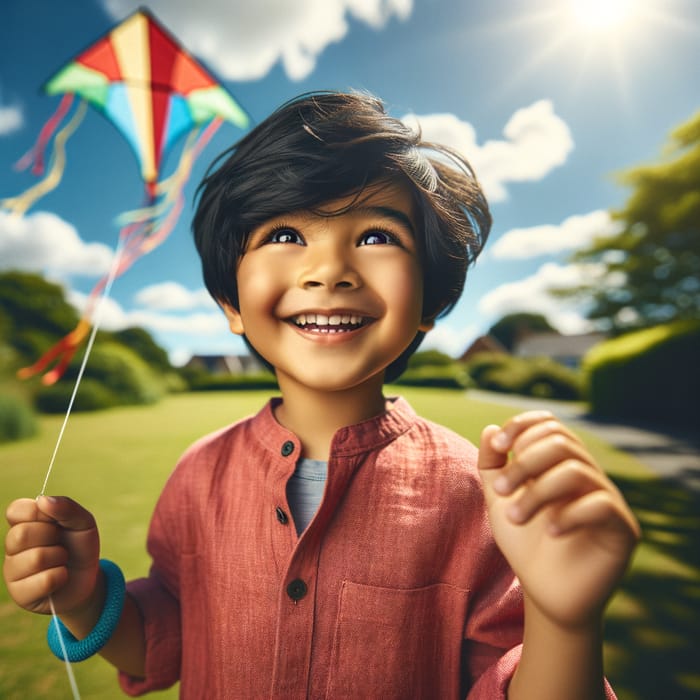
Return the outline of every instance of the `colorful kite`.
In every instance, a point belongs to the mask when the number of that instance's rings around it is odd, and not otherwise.
[[[35,145],[17,164],[22,169],[30,167],[35,174],[43,174],[46,148],[53,137],[53,150],[48,171],[41,181],[18,196],[1,201],[0,206],[22,216],[40,197],[59,185],[65,166],[65,144],[83,118],[88,104],[100,111],[121,133],[135,152],[145,186],[145,205],[140,209],[121,215],[118,220],[122,226],[113,271],[95,285],[78,326],[48,351],[33,365],[20,371],[20,376],[27,377],[43,372],[53,363],[58,364],[41,379],[47,385],[60,379],[89,330],[98,296],[139,258],[160,244],[173,229],[183,205],[183,190],[196,157],[220,125],[227,121],[244,130],[249,124],[249,117],[231,96],[177,41],[149,12],[140,9],[115,27],[53,76],[44,87],[49,95],[64,94],[59,107],[42,129]],[[176,169],[168,179],[161,179],[161,166],[172,147],[185,133],[189,134]],[[72,116],[59,131],[59,126],[70,111],[75,96],[82,98]]]

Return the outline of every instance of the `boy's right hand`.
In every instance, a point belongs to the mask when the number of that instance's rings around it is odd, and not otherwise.
[[[4,578],[10,595],[20,607],[38,613],[50,614],[49,595],[52,599],[56,612],[71,614],[90,604],[91,599],[97,594],[99,575],[99,535],[93,515],[69,498],[40,496],[36,499],[19,499],[9,505],[6,516],[10,525],[5,544]]]

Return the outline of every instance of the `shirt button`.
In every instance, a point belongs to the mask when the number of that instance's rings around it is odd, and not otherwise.
[[[288,522],[288,517],[284,510],[280,507],[278,506],[275,510],[276,516],[278,520],[281,524],[286,525]]]
[[[301,600],[306,594],[308,589],[304,581],[300,579],[295,579],[289,583],[286,590],[289,597],[295,602]]]
[[[282,456],[289,456],[294,450],[294,443],[291,441],[287,441],[282,444],[281,452]]]

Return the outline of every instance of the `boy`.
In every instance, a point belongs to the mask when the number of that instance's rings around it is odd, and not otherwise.
[[[529,412],[483,431],[480,450],[447,430],[417,417],[405,400],[383,398],[382,383],[397,376],[436,318],[454,306],[491,225],[487,205],[467,163],[442,148],[430,159],[419,136],[385,114],[379,102],[367,96],[322,93],[289,102],[244,138],[203,182],[193,229],[208,289],[223,308],[230,325],[276,372],[281,392],[258,415],[204,438],[188,450],[166,485],[154,515],[147,544],[154,562],[149,577],[132,582],[124,598],[115,571],[98,563],[98,536],[93,516],[69,499],[20,500],[10,505],[4,577],[17,604],[45,614],[51,598],[68,631],[69,647],[98,651],[119,669],[121,686],[132,695],[180,682],[183,698],[535,698],[539,700],[614,697],[602,676],[601,621],[603,608],[625,568],[640,532],[630,509],[578,439],[547,412]]]

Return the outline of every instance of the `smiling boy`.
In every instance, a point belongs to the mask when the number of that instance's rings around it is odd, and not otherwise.
[[[490,219],[485,200],[465,160],[425,143],[368,96],[325,93],[305,96],[282,107],[232,149],[204,181],[193,224],[207,288],[223,308],[230,325],[276,373],[281,393],[254,416],[202,439],[186,452],[162,492],[149,530],[150,575],[130,583],[125,597],[110,567],[98,564],[98,530],[89,512],[66,498],[15,501],[8,509],[5,573],[9,591],[20,606],[47,613],[50,595],[66,628],[92,652],[99,652],[119,669],[122,688],[134,695],[180,682],[184,698],[527,698],[569,700],[614,697],[602,674],[601,625],[604,606],[624,571],[640,531],[627,505],[577,437],[548,413],[530,412],[484,430],[479,451],[462,437],[417,416],[404,399],[384,397],[383,383],[398,376],[436,318],[450,310],[461,294],[466,273],[488,235]],[[111,625],[102,611],[119,609]]]

